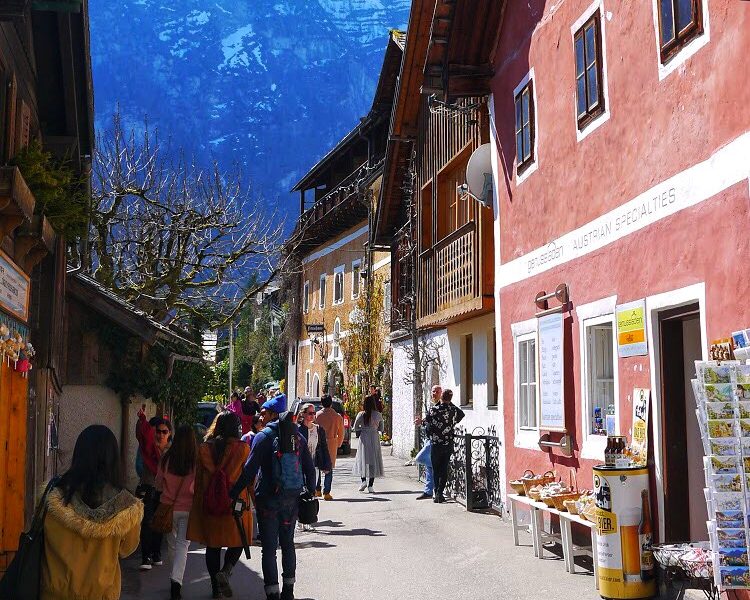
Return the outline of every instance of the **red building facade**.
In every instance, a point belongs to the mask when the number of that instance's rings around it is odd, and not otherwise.
[[[580,487],[591,487],[591,466],[602,462],[606,436],[601,433],[608,413],[613,430],[631,437],[633,388],[650,388],[649,462],[652,468],[652,496],[659,540],[704,539],[706,514],[701,446],[690,382],[694,359],[706,358],[709,342],[750,326],[750,234],[750,107],[748,87],[750,44],[750,3],[733,0],[615,2],[611,0],[531,1],[528,7],[508,5],[501,22],[490,85],[496,200],[495,214],[496,314],[499,383],[502,393],[507,479],[518,477],[528,468],[540,473],[551,468],[566,479],[570,468],[576,471]],[[572,456],[540,448],[539,395],[535,296],[541,291],[550,292],[563,283],[568,286],[570,301],[563,314],[564,426],[572,438]],[[645,301],[647,355],[618,359],[616,305]]]

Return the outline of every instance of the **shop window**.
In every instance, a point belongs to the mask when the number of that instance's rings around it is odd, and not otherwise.
[[[533,79],[529,79],[516,93],[514,98],[515,110],[515,127],[517,159],[516,157],[517,171],[519,174],[530,166],[534,161],[534,138],[535,134],[534,119],[534,110],[535,112],[533,89]]]
[[[604,112],[605,106],[604,90],[602,72],[603,66],[600,12],[596,11],[592,17],[575,33],[574,38],[577,116],[579,130],[583,129],[591,121]]]
[[[704,30],[703,23],[703,17],[702,0],[657,0],[660,50],[662,64],[666,63],[686,45],[691,41],[702,34]]]
[[[325,309],[326,285],[326,274],[321,274],[319,281],[319,309]]]
[[[352,299],[356,299],[359,297],[361,288],[361,260],[357,260],[352,263]]]
[[[607,316],[605,322],[596,322],[602,319],[590,320],[585,323],[586,354],[584,358],[585,364],[585,373],[587,384],[587,396],[588,434],[606,436],[608,429],[612,435],[616,433],[615,365],[614,330],[611,316]]]
[[[306,369],[305,374],[305,394],[306,396],[310,396],[311,376],[310,371]]]
[[[487,371],[488,375],[487,386],[487,403],[488,407],[496,407],[498,402],[497,370],[496,355],[496,330],[493,326],[487,334]]]
[[[537,390],[537,369],[536,336],[533,332],[516,338],[515,348],[516,360],[516,403],[517,427],[521,430],[537,430],[537,405],[538,401]]]
[[[344,291],[344,274],[345,266],[341,265],[335,269],[334,274],[334,290],[333,305],[337,305],[343,303]]]
[[[303,288],[303,312],[308,314],[310,305],[310,282],[305,280]]]
[[[461,350],[461,405],[468,406],[473,405],[473,351],[473,336],[469,333],[461,338],[462,345]]]

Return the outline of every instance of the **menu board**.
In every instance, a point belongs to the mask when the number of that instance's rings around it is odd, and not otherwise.
[[[25,322],[28,320],[28,314],[30,291],[29,278],[4,252],[0,251],[0,306],[12,315]]]
[[[538,318],[539,362],[539,385],[541,404],[540,428],[544,430],[559,431],[565,430],[564,392],[563,369],[563,313],[554,313]]]
[[[736,362],[698,362],[696,366],[697,378],[691,381],[697,404],[697,414],[705,453],[704,466],[706,481],[705,495],[707,502],[709,520],[707,524],[710,541],[715,585],[721,589],[750,588],[750,565],[748,558],[750,532],[748,528],[748,507],[750,503],[750,365],[743,365]]]

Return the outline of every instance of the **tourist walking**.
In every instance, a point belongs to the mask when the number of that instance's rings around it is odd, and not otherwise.
[[[434,503],[445,503],[444,491],[447,481],[449,464],[453,449],[454,426],[465,417],[464,411],[452,404],[453,391],[447,389],[442,392],[441,401],[432,408],[424,419],[427,433],[431,443],[431,457],[434,479]]]
[[[374,493],[374,478],[383,476],[384,472],[380,440],[380,434],[384,429],[384,424],[381,413],[376,410],[376,398],[370,395],[365,398],[363,411],[358,414],[355,420],[353,429],[359,438],[359,444],[352,473],[361,477],[361,484],[358,490]]]
[[[306,442],[315,467],[318,471],[318,484],[320,481],[320,473],[327,475],[331,470],[331,461],[328,447],[326,431],[315,422],[316,416],[315,406],[311,403],[304,403],[301,408],[298,415],[298,424],[299,430]],[[312,526],[308,524],[301,525],[302,530],[311,530]],[[312,492],[312,488],[308,491]]]
[[[327,501],[333,500],[331,493],[333,477],[333,472],[336,462],[338,450],[344,442],[344,429],[343,418],[332,407],[332,397],[329,395],[324,395],[321,399],[322,408],[317,413],[315,421],[325,432],[331,467],[327,472],[318,471],[316,487],[316,496],[321,496],[321,479],[322,481],[322,497]]]
[[[296,577],[296,556],[294,544],[295,523],[297,519],[299,498],[304,485],[311,491],[315,483],[315,469],[307,443],[295,424],[293,415],[286,413],[286,396],[281,394],[263,403],[261,413],[265,427],[255,437],[249,459],[240,478],[231,491],[232,498],[236,497],[254,480],[255,497],[260,537],[262,545],[262,566],[265,592],[268,600],[293,600]],[[282,585],[280,589],[276,552],[280,545],[282,556]]]
[[[424,467],[425,484],[423,493],[416,497],[419,500],[428,499],[433,497],[434,489],[434,477],[431,459],[431,449],[432,447],[430,439],[425,434],[426,440],[424,445],[415,458],[415,463]],[[442,388],[438,385],[434,385],[431,390],[431,397],[433,405],[437,404],[441,400]],[[415,421],[415,425],[423,425],[423,429],[425,429],[420,416]]]
[[[156,416],[147,421],[145,414],[145,405],[138,411],[138,421],[136,427],[136,435],[142,462],[142,466],[139,483],[136,489],[136,496],[144,501],[144,515],[141,527],[140,541],[142,558],[140,569],[144,571],[149,570],[154,566],[162,566],[161,548],[163,539],[162,534],[152,530],[149,524],[159,503],[159,494],[155,486],[155,480],[159,463],[161,458],[168,448],[172,431],[171,423],[167,419]]]
[[[206,545],[206,564],[210,579],[213,598],[231,597],[233,592],[230,583],[231,574],[242,553],[242,539],[233,516],[228,490],[239,478],[250,451],[248,445],[240,440],[240,421],[238,415],[226,410],[218,415],[207,432],[205,440],[199,447],[195,479],[195,492],[188,520],[187,539]],[[245,532],[252,532],[252,517],[250,511],[245,511],[242,516]],[[237,493],[245,502],[249,503],[247,488]],[[226,548],[223,565],[221,565],[221,548]]]
[[[197,456],[197,444],[193,428],[189,425],[181,425],[176,430],[172,444],[161,459],[156,478],[156,487],[160,492],[160,504],[172,506],[173,530],[166,536],[172,564],[170,578],[170,586],[171,600],[180,600],[181,590],[190,542],[187,538],[187,529],[189,513],[193,502],[194,484]]]
[[[40,599],[45,600],[117,600],[121,593],[121,570],[119,560],[132,554],[138,546],[143,504],[123,487],[118,443],[112,431],[102,425],[91,425],[82,431],[75,444],[70,468],[62,475],[47,497],[47,513],[44,522],[44,554],[42,563]]]

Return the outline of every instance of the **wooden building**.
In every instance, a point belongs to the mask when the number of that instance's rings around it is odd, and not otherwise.
[[[290,398],[322,395],[327,388],[330,368],[334,364],[348,385],[350,374],[340,342],[349,334],[350,324],[367,282],[364,275],[383,286],[387,296],[390,292],[390,254],[373,248],[370,235],[374,200],[379,195],[392,102],[403,49],[403,34],[394,30],[389,37],[382,69],[370,112],[294,186],[293,191],[300,192],[300,214],[295,231],[286,245],[300,261],[299,292],[288,330],[296,323],[298,328],[291,335],[287,368],[287,388]],[[335,394],[343,390],[330,390]]]
[[[0,572],[15,552],[19,535],[31,513],[38,484],[56,472],[54,433],[61,384],[62,336],[66,256],[65,240],[55,232],[18,168],[4,165],[0,170],[0,265],[3,274],[0,284],[0,323],[36,348],[31,371],[23,371],[24,360],[16,361],[12,347],[6,345],[0,370],[0,486]],[[87,174],[93,145],[93,114],[86,1],[77,0],[37,2],[17,0],[0,3],[0,164],[5,165],[34,140],[56,156],[67,159],[76,172]]]
[[[439,384],[453,390],[455,400],[467,412],[467,427],[495,425],[498,398],[495,366],[493,213],[463,191],[469,158],[478,147],[489,142],[490,117],[487,100],[488,69],[469,70],[453,63],[455,53],[449,37],[456,20],[461,28],[479,22],[454,2],[416,0],[412,5],[405,52],[391,124],[383,185],[377,212],[375,242],[392,248],[393,291],[392,337],[394,352],[394,444],[397,453],[407,457],[413,448],[415,411],[421,411],[431,386]],[[411,384],[414,359],[413,329],[420,341],[420,367],[424,381],[422,406],[416,406]],[[443,75],[451,69],[460,71],[463,97],[453,104],[443,93]],[[488,34],[476,36],[480,44]]]

